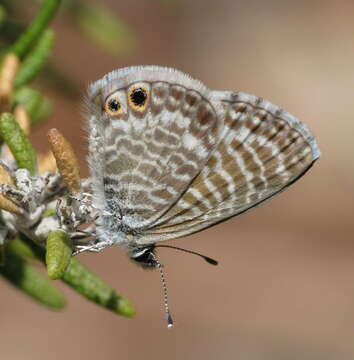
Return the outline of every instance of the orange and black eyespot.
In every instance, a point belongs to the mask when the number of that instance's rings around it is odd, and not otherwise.
[[[129,90],[128,97],[128,102],[131,108],[136,111],[140,112],[144,112],[146,108],[148,101],[148,93],[147,89],[141,86],[137,87],[134,87]]]
[[[113,116],[115,116],[121,114],[123,111],[122,107],[119,101],[116,97],[110,97],[106,102],[104,106],[104,109],[108,115]]]

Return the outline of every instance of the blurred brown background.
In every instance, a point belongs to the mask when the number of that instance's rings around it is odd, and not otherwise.
[[[166,266],[171,306],[176,326],[168,331],[164,320],[159,272],[144,271],[133,264],[118,249],[108,249],[102,254],[84,254],[79,257],[120,292],[133,300],[137,308],[137,315],[133,320],[119,317],[86,301],[66,287],[60,286],[70,299],[67,309],[59,314],[47,311],[1,281],[0,333],[1,359],[13,360],[100,359],[195,359],[300,360],[354,359],[354,233],[353,229],[354,129],[354,1],[305,1],[224,0],[164,1],[103,1],[135,31],[136,49],[131,55],[109,56],[95,47],[69,26],[64,16],[59,16],[54,23],[58,38],[52,61],[78,82],[83,92],[87,84],[113,69],[131,65],[154,64],[176,67],[201,80],[212,89],[239,90],[261,96],[288,110],[306,122],[316,135],[323,156],[309,173],[291,188],[262,207],[201,233],[170,243],[207,254],[221,261],[219,267],[213,267],[192,256],[161,249],[159,258]],[[73,142],[80,157],[83,173],[88,174],[85,162],[86,145],[80,99],[68,100],[44,83],[39,84],[55,102],[55,114],[32,137],[38,149],[46,150],[45,133],[51,127],[56,126]]]

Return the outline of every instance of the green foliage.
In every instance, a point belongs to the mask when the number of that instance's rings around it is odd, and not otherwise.
[[[17,88],[23,86],[29,82],[38,75],[41,70],[47,61],[54,44],[54,32],[51,30],[45,30],[39,39],[36,45],[33,49],[25,58],[21,65],[20,71],[17,74],[15,81],[15,87]]]
[[[3,25],[6,20],[7,16],[7,13],[5,8],[3,7],[5,6],[0,5],[0,28]]]
[[[50,101],[37,90],[25,86],[18,89],[15,93],[13,97],[13,105],[21,105],[25,107],[30,117],[32,126],[38,125],[39,124],[50,116],[52,112],[52,106]]]
[[[63,281],[77,292],[89,300],[115,313],[128,317],[134,316],[135,312],[133,305],[128,299],[120,295],[85,266],[79,262],[76,258],[71,257],[69,266],[68,266],[61,279]],[[38,259],[44,263],[46,256],[46,251],[24,236],[21,236],[21,239],[16,239],[14,243],[19,242],[22,244],[16,244],[16,249],[21,249],[21,252],[16,254],[22,257],[26,257],[29,253],[29,259],[33,260],[33,258]]]
[[[133,306],[128,299],[120,295],[85,266],[72,256],[72,245],[68,235],[63,231],[54,229],[49,233],[46,249],[42,248],[24,235],[20,234],[16,239],[8,238],[5,244],[0,244],[0,255],[4,257],[0,262],[0,275],[19,289],[43,305],[55,310],[62,309],[65,305],[65,299],[59,290],[54,287],[50,281],[37,272],[31,263],[41,263],[46,264],[49,277],[53,279],[60,279],[87,299],[107,309],[123,316],[132,317],[135,312]],[[16,40],[7,48],[6,52],[16,54],[21,60],[21,65],[15,81],[15,89],[11,101],[12,109],[19,104],[25,107],[29,115],[32,125],[37,125],[51,114],[52,110],[50,101],[38,90],[26,86],[29,82],[36,78],[46,64],[54,42],[54,32],[47,27],[59,8],[60,0],[44,0],[37,16],[22,33],[17,34],[23,28],[7,21],[6,9],[0,4],[0,29],[5,23],[7,31],[1,34],[9,34],[10,38],[16,33]],[[101,7],[97,8],[97,13],[92,12],[92,8],[82,2],[77,19],[83,29],[102,46],[113,49],[115,45],[112,41],[112,31],[116,31],[129,42],[129,33],[125,32],[125,26],[118,21],[108,12]],[[28,169],[33,176],[37,173],[36,153],[29,140],[16,121],[12,113],[8,112],[0,114],[0,137],[10,149],[19,167]],[[46,217],[56,217],[56,212],[50,209],[41,216]],[[13,1],[7,1],[5,5],[18,11],[21,7],[16,7]],[[97,27],[97,20],[100,24],[100,30],[90,32],[90,27]],[[104,33],[111,35],[106,44]]]
[[[135,48],[135,38],[130,28],[125,24],[123,20],[114,15],[105,7],[99,4],[89,5],[81,1],[77,3],[78,9],[74,13],[74,17],[83,33],[107,52],[113,55],[117,55],[130,53]]]
[[[10,47],[9,52],[16,54],[20,59],[23,59],[27,53],[31,50],[42,34],[47,27],[54,16],[60,4],[61,0],[45,0],[37,16],[27,28],[25,32],[20,36],[14,44]]]
[[[82,264],[75,258],[71,258],[70,264],[66,272],[63,277],[63,281],[88,299],[112,311],[125,316],[130,317],[134,316],[135,312],[133,307],[129,300],[116,293],[113,289],[108,286],[98,277]]]
[[[29,140],[11,113],[3,113],[0,118],[0,135],[3,139],[10,149],[16,161],[19,168],[24,168],[28,169],[32,176],[37,173],[37,165],[36,154]]]
[[[52,209],[47,209],[42,213],[42,217],[46,217],[55,216],[56,214],[56,210]]]
[[[21,257],[17,255],[13,248],[12,249],[9,245],[5,254],[5,260],[3,266],[0,266],[0,274],[7,280],[28,295],[42,304],[54,310],[61,310],[65,305],[65,298],[49,281],[42,276],[26,261]]]
[[[25,242],[18,237],[6,243],[6,249],[9,249],[18,256],[22,258],[24,260],[29,260],[32,262],[39,262],[36,251],[30,246]]]
[[[49,278],[54,279],[59,279],[63,277],[69,265],[73,250],[71,240],[66,232],[59,230],[51,231],[48,236],[46,246],[46,259],[47,270]]]
[[[71,25],[79,30],[88,39],[105,52],[111,55],[124,55],[132,53],[136,48],[137,41],[133,30],[118,14],[114,14],[104,3],[92,2],[85,0],[62,0],[61,13],[66,20],[71,19]],[[31,1],[42,4],[41,11],[28,28],[24,32],[25,26],[6,14],[20,14],[25,18],[28,14],[27,0],[2,0],[0,7],[0,58],[7,52],[13,52],[20,55],[22,59],[27,57],[28,53],[33,51],[36,45],[40,40],[44,33],[48,28],[48,24],[56,13],[60,1],[49,1],[35,0]],[[55,84],[56,88],[63,94],[71,98],[78,97],[81,93],[75,80],[69,77],[57,64],[45,64],[43,61],[42,79],[51,85]],[[17,80],[17,87],[23,85],[22,80]],[[28,80],[24,80],[27,84],[35,75]]]

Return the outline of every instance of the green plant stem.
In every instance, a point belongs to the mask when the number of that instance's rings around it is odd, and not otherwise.
[[[5,260],[3,266],[0,266],[0,274],[11,283],[18,288],[42,304],[54,310],[61,310],[65,305],[65,299],[58,289],[55,288],[48,280],[44,278],[28,263],[9,248],[5,254]]]
[[[26,84],[36,77],[46,63],[54,44],[54,32],[49,29],[44,31],[38,42],[31,52],[26,56],[16,77],[15,82],[15,87],[17,88]]]
[[[54,216],[57,214],[56,210],[51,208],[47,208],[42,214],[42,218]]]
[[[61,0],[45,0],[37,16],[27,28],[23,34],[18,38],[14,44],[10,47],[9,52],[16,54],[21,60],[27,54],[46,28],[54,16],[60,4]]]
[[[46,245],[46,260],[47,270],[49,278],[54,279],[58,279],[62,278],[65,272],[69,265],[72,254],[72,243],[67,233],[61,230],[56,230],[49,233]]]
[[[0,118],[0,135],[4,140],[10,149],[17,163],[19,168],[24,168],[28,169],[31,175],[35,175],[37,172],[37,167],[36,154],[29,140],[18,124],[14,117],[11,113],[3,113]]]
[[[69,13],[85,35],[93,41],[104,50],[110,54],[114,55],[129,54],[136,48],[136,40],[132,30],[123,20],[113,13],[114,12],[101,2],[92,3],[80,0],[75,2],[75,5],[71,8],[71,12]]]
[[[61,280],[63,281],[77,292],[89,300],[111,311],[127,317],[132,317],[136,314],[134,308],[131,302],[126,298],[120,295],[108,285],[102,281],[99,277],[82,264],[76,259],[76,258],[72,257],[69,265]],[[34,251],[38,259],[45,263],[45,249],[42,248],[23,235],[21,235],[21,240]]]
[[[7,12],[3,5],[0,5],[0,27],[2,27],[2,26],[5,22],[7,18]]]
[[[85,266],[79,262],[76,258],[72,258],[69,266],[62,279],[65,283],[73,288],[82,295],[91,301],[121,315],[128,317],[134,316],[135,312],[133,306],[128,299],[125,298],[118,294]]]
[[[20,257],[24,260],[29,260],[34,262],[38,262],[37,254],[34,249],[25,242],[23,241],[18,237],[6,243],[6,250],[10,249],[12,253],[13,253]]]

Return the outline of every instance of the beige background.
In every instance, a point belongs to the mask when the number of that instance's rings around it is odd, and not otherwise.
[[[107,2],[136,31],[138,47],[134,55],[113,58],[104,54],[71,28],[63,16],[56,19],[57,43],[53,60],[85,89],[86,84],[117,67],[141,64],[156,64],[176,67],[200,79],[209,87],[215,89],[234,89],[259,95],[290,111],[306,122],[316,135],[323,155],[311,171],[294,186],[262,207],[199,234],[171,243],[208,254],[220,260],[220,266],[212,267],[195,257],[167,250],[160,250],[160,259],[166,266],[172,309],[176,326],[168,331],[164,322],[160,280],[157,272],[143,271],[130,262],[123,253],[115,249],[106,250],[103,254],[85,254],[79,257],[117,289],[135,302],[138,313],[135,319],[124,319],[90,303],[59,283],[69,300],[68,308],[59,314],[43,309],[1,280],[0,333],[1,359],[13,360],[100,359],[191,359],[303,360],[354,359],[354,235],[353,227],[354,129],[354,1],[308,1],[209,1],[203,0],[185,1],[175,8],[162,7],[158,1],[112,1]],[[69,101],[51,89],[48,93],[55,103],[55,115],[32,136],[37,148],[43,151],[47,146],[43,139],[48,128],[56,126],[75,144],[85,173],[85,143],[80,101]]]

